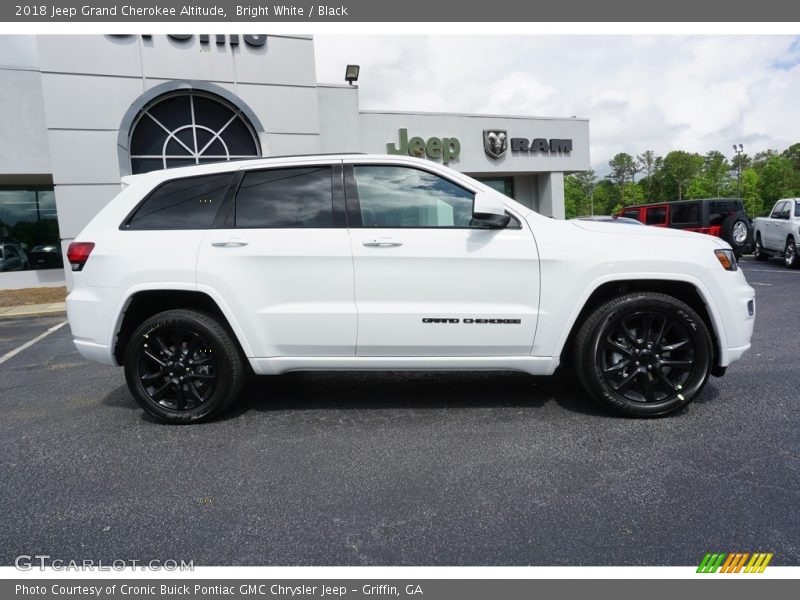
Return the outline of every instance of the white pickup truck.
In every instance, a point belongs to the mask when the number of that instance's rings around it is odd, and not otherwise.
[[[798,255],[797,244],[800,239],[800,198],[780,199],[775,204],[769,216],[756,218],[754,224],[754,232],[755,244],[754,255],[757,260],[762,261],[766,260],[771,256],[782,256],[787,267],[794,268],[800,268],[800,259]]]

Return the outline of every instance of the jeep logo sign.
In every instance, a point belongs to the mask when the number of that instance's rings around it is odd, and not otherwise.
[[[447,164],[452,160],[458,158],[461,150],[461,145],[459,140],[454,137],[432,137],[426,140],[421,137],[416,137],[408,138],[408,130],[404,128],[399,130],[399,142],[396,144],[390,142],[386,144],[387,153],[393,155],[402,155],[406,154],[416,157],[427,157],[433,159],[441,158],[444,165]]]
[[[573,139],[553,138],[549,139],[543,138],[535,138],[531,139],[515,137],[511,138],[508,145],[506,130],[484,130],[484,148],[487,155],[496,159],[501,157],[509,146],[511,151],[530,154],[539,152],[546,153],[570,153],[573,148]]]

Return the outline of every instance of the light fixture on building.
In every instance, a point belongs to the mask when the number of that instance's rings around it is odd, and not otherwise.
[[[345,76],[345,80],[351,85],[353,85],[353,82],[358,81],[359,76],[360,66],[358,65],[347,65],[346,70]]]

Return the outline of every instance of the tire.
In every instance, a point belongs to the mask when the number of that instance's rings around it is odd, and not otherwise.
[[[135,400],[147,413],[166,423],[193,423],[209,419],[219,414],[232,404],[238,396],[245,378],[244,361],[230,333],[212,315],[192,310],[171,310],[151,316],[132,333],[125,351],[124,365],[127,384]]]
[[[574,354],[577,375],[585,389],[600,405],[617,413],[632,417],[652,417],[666,415],[687,405],[700,393],[708,379],[712,367],[713,341],[706,325],[694,310],[674,297],[654,292],[637,292],[616,297],[596,308],[581,326],[576,337]]]
[[[751,228],[748,220],[744,217],[737,215],[729,215],[723,222],[721,228],[721,238],[728,242],[733,250],[741,254],[749,244],[751,235]]]
[[[764,261],[768,260],[769,256],[764,250],[762,243],[760,234],[758,234],[755,241],[754,251],[753,253],[756,261]]]
[[[800,258],[798,255],[798,250],[793,237],[789,236],[787,239],[784,251],[784,263],[786,267],[794,269],[800,268]]]

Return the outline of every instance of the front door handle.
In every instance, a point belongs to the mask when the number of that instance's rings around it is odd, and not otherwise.
[[[214,247],[218,247],[229,248],[242,247],[246,246],[249,242],[242,240],[227,240],[223,241],[217,241],[210,243]]]
[[[381,240],[376,239],[362,242],[362,245],[366,247],[398,247],[403,245],[402,242],[395,240],[387,239]]]

